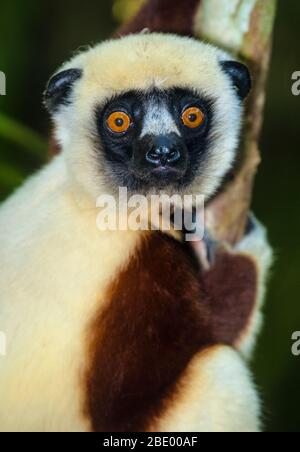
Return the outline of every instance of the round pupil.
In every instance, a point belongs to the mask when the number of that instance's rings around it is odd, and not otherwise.
[[[122,127],[124,124],[124,120],[121,118],[117,118],[115,121],[115,125],[118,127]]]
[[[193,114],[190,114],[188,118],[191,123],[192,121],[192,123],[196,121],[197,119],[197,114],[195,113],[191,113]]]

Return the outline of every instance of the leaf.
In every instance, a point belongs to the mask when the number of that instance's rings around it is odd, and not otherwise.
[[[29,155],[33,157],[39,161],[44,161],[47,154],[48,145],[46,140],[43,139],[40,135],[29,128],[21,124],[15,120],[10,118],[2,113],[0,113],[0,137],[4,138],[4,139],[14,143],[23,148]]]
[[[126,22],[132,18],[138,11],[140,8],[145,2],[145,0],[116,0],[114,1],[113,10],[113,14],[117,21],[121,23]]]
[[[17,167],[9,163],[8,163],[1,161],[0,170],[0,194],[3,188],[5,190],[9,189],[10,190],[21,184],[26,176],[26,174],[21,170]]]

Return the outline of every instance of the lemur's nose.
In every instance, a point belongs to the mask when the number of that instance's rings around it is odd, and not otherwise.
[[[181,154],[179,150],[169,139],[162,137],[153,145],[146,155],[146,160],[150,163],[156,166],[162,166],[171,165],[177,162],[181,158]]]
[[[172,164],[176,162],[180,159],[180,152],[176,149],[175,148],[171,149],[167,147],[163,146],[159,146],[161,147],[155,147],[152,149],[146,154],[146,158],[148,162],[154,165],[160,165],[164,166],[168,164]]]

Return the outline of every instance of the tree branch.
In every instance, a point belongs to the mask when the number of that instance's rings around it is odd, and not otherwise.
[[[260,160],[258,146],[263,120],[263,115],[265,100],[265,87],[268,71],[271,52],[272,34],[277,0],[202,0],[195,22],[195,35],[207,40],[230,51],[237,56],[245,59],[252,72],[253,80],[253,91],[248,103],[243,138],[241,149],[244,157],[242,163],[233,176],[233,180],[225,186],[223,191],[212,201],[207,211],[207,225],[215,237],[221,240],[226,240],[231,243],[235,243],[243,236],[250,204],[254,179]]]

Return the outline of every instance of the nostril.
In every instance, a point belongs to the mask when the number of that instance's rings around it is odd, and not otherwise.
[[[170,152],[167,157],[167,162],[170,163],[174,163],[178,161],[180,159],[181,155],[179,151],[180,150],[174,149],[172,150],[170,150]]]
[[[159,152],[159,149],[154,148],[149,151],[148,151],[146,155],[146,159],[149,163],[158,165],[161,161],[161,157],[162,157],[160,150]]]

